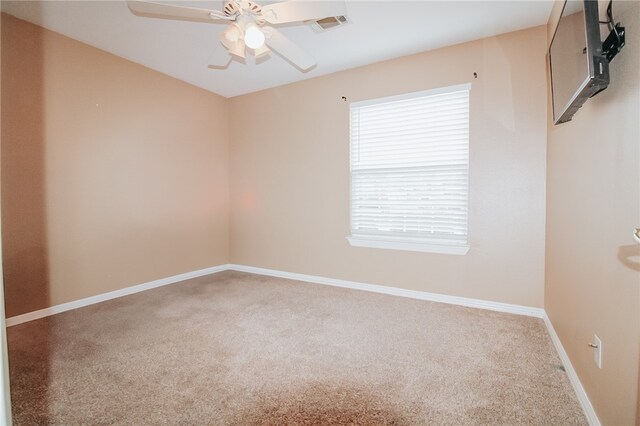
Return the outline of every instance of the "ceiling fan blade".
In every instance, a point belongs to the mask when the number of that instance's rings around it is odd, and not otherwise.
[[[231,56],[225,47],[221,44],[217,44],[212,53],[209,59],[208,64],[208,69],[223,69],[227,68],[231,61]]]
[[[262,27],[266,37],[265,42],[269,48],[276,52],[302,70],[305,71],[316,65],[315,59],[308,53],[283,35],[282,33],[271,27]]]
[[[139,16],[164,19],[201,22],[212,23],[227,22],[230,20],[223,16],[221,12],[213,10],[178,6],[142,1],[128,1],[127,3],[129,8],[134,15]],[[234,17],[227,17],[232,19]]]
[[[262,15],[268,23],[277,24],[320,19],[333,16],[346,15],[346,6],[344,1],[297,1],[293,0],[266,5],[262,7]]]

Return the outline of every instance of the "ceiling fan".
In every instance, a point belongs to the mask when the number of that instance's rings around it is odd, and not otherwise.
[[[227,68],[233,56],[244,59],[246,54],[246,48],[251,49],[256,59],[273,50],[303,71],[308,70],[317,64],[312,56],[277,30],[273,25],[285,24],[315,20],[347,14],[344,1],[285,1],[261,6],[251,0],[225,0],[222,11],[172,5],[142,1],[128,1],[128,6],[134,15],[154,18],[211,23],[226,23],[230,26],[219,35],[220,42],[226,49],[216,49],[209,61],[209,67],[214,69]]]

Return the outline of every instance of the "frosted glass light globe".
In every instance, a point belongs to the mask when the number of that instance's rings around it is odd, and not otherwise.
[[[265,36],[256,25],[253,24],[248,26],[245,30],[244,39],[245,43],[249,48],[253,49],[257,49],[263,46],[265,41]]]

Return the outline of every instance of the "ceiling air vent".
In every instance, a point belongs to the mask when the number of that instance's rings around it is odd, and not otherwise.
[[[328,17],[321,19],[312,21],[308,21],[315,32],[322,32],[342,26],[351,23],[350,19],[347,16],[342,15],[333,17]]]

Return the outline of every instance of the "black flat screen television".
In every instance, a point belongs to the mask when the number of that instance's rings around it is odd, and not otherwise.
[[[569,0],[565,3],[549,49],[549,57],[551,77],[553,116],[555,124],[563,123],[571,120],[574,115],[587,99],[606,88],[609,83],[609,63],[602,51],[602,42],[600,36],[600,26],[597,0]]]

